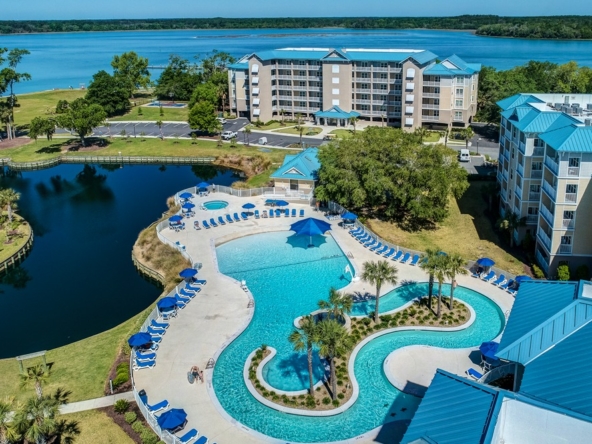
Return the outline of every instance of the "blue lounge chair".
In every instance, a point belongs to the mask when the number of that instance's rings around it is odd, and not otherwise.
[[[146,368],[151,368],[155,366],[156,365],[156,361],[154,360],[141,362],[136,359],[134,361],[133,369],[138,370]]]
[[[299,213],[299,217],[304,217],[305,213],[304,209],[301,209]]]
[[[218,226],[214,219],[212,217],[209,221],[211,226],[213,227],[217,227]]]
[[[140,362],[151,361],[155,360],[156,358],[156,353],[140,353],[136,352],[136,360]]]
[[[370,238],[363,243],[366,248],[369,248],[373,246],[377,243],[377,240],[371,237],[368,237]]]
[[[218,216],[218,222],[220,225],[224,225],[226,224],[223,218],[221,217],[223,216]]]
[[[388,258],[390,258],[395,252],[395,248],[390,248],[387,252],[383,254],[383,257]]]
[[[289,217],[290,215],[290,211],[289,209],[285,209],[284,215],[286,216],[284,217]]]
[[[192,292],[195,294],[199,293],[201,290],[202,289],[198,286],[192,286],[191,284],[187,283],[185,287],[185,291],[186,290],[190,292]]]
[[[494,285],[499,286],[506,282],[506,280],[505,275],[501,274],[496,280],[491,282]]]
[[[176,437],[176,441],[177,441],[183,444],[187,444],[191,442],[192,440],[197,438],[199,432],[195,429],[191,429],[191,430],[182,436],[180,437]]]
[[[147,408],[151,413],[155,413],[161,410],[167,409],[169,406],[169,402],[165,400],[153,405],[149,405],[145,400],[144,403]]]
[[[205,219],[202,224],[206,229],[210,229],[211,228],[207,221]]]
[[[363,244],[369,240],[372,239],[370,235],[366,233],[366,234],[357,238],[358,242],[362,243]]]
[[[410,265],[414,266],[417,265],[418,262],[420,258],[420,256],[416,254],[417,255],[414,255],[411,261]]]
[[[155,329],[151,326],[148,326],[147,328],[147,332],[152,335],[161,336],[165,334],[166,332],[165,330],[159,329]]]
[[[234,221],[236,222],[240,222],[241,220],[236,212],[235,214],[234,212],[233,217]]]
[[[247,213],[243,212],[241,212],[241,216],[242,220],[248,220],[248,216]]]
[[[159,344],[162,340],[162,336],[152,335],[151,333],[151,341],[154,343]]]
[[[202,436],[198,438],[198,440],[194,443],[197,444],[207,444],[208,442],[208,438],[204,436]]]
[[[207,280],[203,279],[198,279],[194,278],[192,282],[194,284],[202,286],[207,284]]]
[[[254,213],[255,218],[258,219],[260,218],[259,210],[255,210]]]
[[[361,231],[360,233],[354,235],[354,237],[358,240],[359,240],[367,236],[369,236],[365,231]]]
[[[487,282],[489,282],[493,280],[496,276],[494,271],[490,271],[487,275],[481,278],[483,280]]]
[[[363,231],[363,229],[359,227],[358,228],[354,228],[349,231],[349,234],[352,236],[356,236],[357,234],[361,234]]]
[[[375,251],[381,248],[382,248],[383,244],[381,242],[377,242],[377,244],[376,244],[370,248],[369,247],[370,251]]]
[[[163,311],[160,312],[160,316],[165,320],[169,320],[171,318],[176,316],[177,314],[176,310],[174,308],[173,310]]]
[[[479,278],[481,277],[483,273],[483,270],[480,266],[476,271],[472,272],[471,275],[472,277]]]
[[[277,217],[281,217],[281,210],[277,209],[275,211],[275,216]]]
[[[466,372],[467,375],[472,378],[476,380],[478,380],[483,377],[483,376],[484,375],[477,371],[472,368],[469,368]]]
[[[185,300],[182,298],[177,294],[175,294],[175,298],[177,302],[177,306],[182,309],[187,305],[187,300]]]
[[[228,223],[232,223],[234,222],[230,215],[228,214],[225,215],[226,220]]]
[[[179,290],[178,293],[182,298],[187,298],[192,299],[192,298],[196,296],[194,295],[198,292],[194,291],[189,291],[183,288]]]
[[[410,257],[411,257],[410,253],[406,252],[400,262],[403,263],[407,263],[405,262],[409,261]]]
[[[392,258],[393,261],[399,261],[403,255],[403,252],[400,250],[397,251],[397,252]]]
[[[513,281],[515,280],[511,279],[505,283],[501,284],[499,287],[503,290],[505,290],[513,286],[515,282]]]
[[[274,214],[275,214],[273,210],[271,208],[269,211],[269,216],[270,218],[274,218],[275,217]]]
[[[153,319],[152,321],[151,319],[151,326],[157,329],[162,329],[166,330],[171,325],[167,323],[160,323]]]
[[[297,212],[296,209],[292,209],[291,212],[291,217],[295,217],[297,216]]]
[[[518,291],[519,290],[515,289],[510,288],[506,290],[508,293],[515,297],[517,295]]]
[[[381,255],[385,253],[385,252],[389,250],[389,247],[387,245],[383,245],[383,247],[379,249],[375,250],[375,253],[379,255]]]

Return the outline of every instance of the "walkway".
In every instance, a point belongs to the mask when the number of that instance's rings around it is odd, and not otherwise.
[[[145,389],[151,404],[167,399],[172,407],[185,409],[188,415],[188,423],[185,430],[194,428],[217,444],[273,442],[280,444],[286,442],[255,435],[227,415],[210,395],[212,370],[205,370],[206,383],[190,385],[187,380],[187,373],[193,364],[205,369],[206,364],[222,346],[247,325],[252,312],[248,306],[248,296],[234,280],[218,272],[215,257],[214,246],[244,236],[263,232],[288,230],[289,225],[299,218],[254,219],[198,231],[193,229],[193,220],[201,220],[229,212],[240,212],[242,205],[248,201],[254,203],[259,209],[263,208],[265,197],[240,198],[220,193],[213,193],[205,198],[193,198],[196,205],[205,200],[223,200],[229,202],[228,210],[209,212],[198,210],[196,217],[185,221],[187,228],[179,233],[165,228],[161,233],[169,240],[183,244],[194,260],[203,264],[199,277],[209,281],[205,287],[171,323],[157,353],[157,364],[154,368],[134,372],[137,390]],[[345,253],[349,255],[356,272],[360,274],[364,261],[380,259],[377,255],[364,248],[343,229],[337,225],[339,221],[333,221],[332,235]],[[458,278],[459,284],[489,295],[501,306],[504,312],[510,309],[514,300],[511,296],[488,283],[462,275]],[[420,268],[398,263],[400,279],[410,281],[426,281],[426,275]],[[349,285],[343,290],[374,293],[374,288],[362,280]],[[321,213],[316,212],[306,204],[291,203],[290,208],[305,209],[306,217],[313,216],[324,219]],[[374,430],[355,440],[356,443],[372,442],[380,430]],[[386,294],[393,287],[384,285],[382,292]]]
[[[121,399],[124,399],[128,401],[134,401],[134,396],[132,391],[126,392],[99,398],[91,399],[77,402],[69,403],[60,407],[60,413],[65,414],[73,413],[83,411],[96,409],[110,406],[115,404],[115,402]]]

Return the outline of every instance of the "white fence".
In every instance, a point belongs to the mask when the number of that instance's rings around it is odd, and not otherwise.
[[[218,185],[212,185],[207,189],[210,191],[223,193],[238,197],[246,197],[263,196],[272,198],[276,198],[280,197],[289,200],[304,200],[310,202],[313,197],[312,193],[304,193],[293,190],[288,190],[282,187],[265,187],[245,189],[235,189],[230,187]],[[178,192],[175,196],[175,201],[178,205],[181,203],[180,194],[186,192],[197,195],[198,191],[195,186]]]

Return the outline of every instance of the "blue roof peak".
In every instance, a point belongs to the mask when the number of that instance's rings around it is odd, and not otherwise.
[[[320,163],[318,159],[318,148],[314,147],[311,147],[295,155],[285,157],[283,165],[274,172],[270,177],[274,179],[286,179],[305,180],[312,181],[316,180],[318,171],[320,167]]]

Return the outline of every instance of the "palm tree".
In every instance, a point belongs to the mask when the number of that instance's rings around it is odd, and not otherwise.
[[[497,225],[500,230],[504,231],[508,231],[510,236],[510,247],[514,247],[514,238],[513,233],[516,229],[520,227],[525,226],[526,222],[526,217],[521,217],[515,213],[511,213],[507,213],[505,218],[498,220]]]
[[[248,125],[243,129],[243,133],[245,137],[246,141],[246,145],[249,146],[250,144],[249,137],[252,131],[250,125]]]
[[[457,253],[452,253],[448,258],[448,262],[446,272],[447,276],[451,279],[452,283],[450,293],[450,310],[454,309],[453,308],[454,296],[454,292],[456,284],[456,279],[455,279],[457,275],[464,275],[468,274],[468,270],[466,268],[466,262],[462,256]]]
[[[284,109],[280,109],[281,122],[281,126],[284,126],[285,125],[284,120],[285,111]]]
[[[385,283],[389,283],[393,285],[397,285],[397,277],[398,271],[395,265],[391,265],[387,260],[377,261],[378,262],[370,261],[363,263],[363,270],[361,278],[371,284],[376,286],[376,298],[374,320],[377,324],[379,317],[379,300],[381,287]]]
[[[309,392],[311,396],[314,396],[313,363],[313,346],[315,345],[317,337],[317,324],[313,315],[303,316],[300,322],[300,326],[298,330],[294,330],[290,335],[288,339],[293,345],[294,350],[298,352],[307,351],[307,355],[309,379]]]
[[[32,397],[27,400],[21,409],[16,412],[14,416],[14,425],[19,434],[29,442],[39,444],[46,444],[51,436],[57,430],[57,424],[56,417],[59,412],[59,405],[49,397]]]
[[[304,129],[304,126],[300,124],[298,124],[296,128],[298,130],[300,139],[299,141],[301,148],[302,146],[302,137]]]
[[[332,399],[335,400],[337,395],[337,391],[335,369],[335,358],[343,356],[351,349],[353,342],[350,336],[342,325],[335,320],[331,319],[326,319],[318,324],[317,338],[319,347],[319,351],[320,355],[325,357],[330,362],[330,372],[331,390]]]
[[[470,139],[474,136],[474,132],[470,126],[466,128],[462,131],[462,133],[466,143],[466,147],[468,150],[468,143]]]
[[[447,270],[448,256],[443,254],[442,254],[437,257],[435,265],[434,273],[434,277],[438,282],[438,298],[437,311],[436,315],[438,319],[441,317],[441,312],[442,290],[442,285],[444,281],[447,276]]]
[[[37,365],[27,369],[27,373],[21,375],[21,388],[28,388],[31,384],[34,386],[38,399],[42,399],[43,395],[42,385],[46,384],[50,376],[50,371],[41,365]]]
[[[334,288],[331,288],[329,292],[329,296],[328,300],[322,300],[318,302],[318,307],[321,309],[326,310],[332,319],[338,320],[344,319],[344,315],[350,313],[353,307],[353,295],[341,293]]]
[[[17,440],[19,436],[14,426],[12,415],[12,413],[14,402],[14,398],[10,397],[7,397],[0,402],[0,444],[8,444]]]
[[[429,275],[428,292],[428,305],[431,310],[432,298],[433,294],[434,276],[438,257],[441,253],[439,249],[427,249],[426,252],[421,255],[420,262],[420,267]]]
[[[414,133],[416,137],[418,137],[420,143],[423,143],[423,139],[428,135],[428,130],[422,126],[415,129]]]
[[[162,120],[158,120],[154,123],[158,126],[160,132],[161,140],[164,140],[164,138],[162,130],[163,123]]]
[[[111,123],[107,121],[107,122],[104,123],[105,128],[106,127],[108,131],[108,136],[110,140],[112,138],[111,129]]]
[[[358,118],[356,117],[350,117],[349,120],[350,123],[353,127],[353,132],[355,135],[356,131],[356,124],[358,120]]]
[[[8,219],[9,223],[12,223],[13,210],[17,210],[16,202],[20,199],[21,195],[11,188],[7,188],[0,192],[0,202],[2,206],[6,206],[7,210]]]
[[[447,146],[448,140],[450,132],[450,129],[447,127],[444,131],[445,143],[444,143],[447,148]]]

